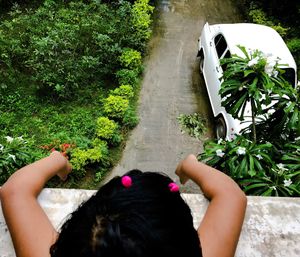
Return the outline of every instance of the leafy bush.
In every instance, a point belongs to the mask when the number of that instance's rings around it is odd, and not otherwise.
[[[138,124],[139,120],[138,115],[137,117],[136,110],[133,108],[128,108],[125,113],[122,121],[122,124],[129,128],[133,128]]]
[[[201,137],[206,131],[206,120],[198,113],[188,115],[182,114],[177,117],[177,119],[180,125],[183,132],[186,132],[193,137],[198,138],[196,139],[201,139]]]
[[[248,14],[252,21],[253,22],[258,24],[265,25],[271,27],[275,30],[282,36],[285,37],[288,32],[290,28],[286,28],[281,25],[280,23],[276,24],[275,23],[272,19],[268,18],[266,14],[263,10],[258,8],[255,5],[249,12],[249,14]]]
[[[104,107],[103,105],[104,113],[106,114],[110,117],[114,118],[118,118],[122,119],[129,106],[129,100],[127,99],[122,98],[124,97],[111,95],[104,100]]]
[[[133,69],[140,69],[140,68],[142,64],[142,59],[141,54],[140,52],[133,49],[127,48],[125,48],[122,52],[122,53],[119,59],[120,59],[121,64],[126,68]]]
[[[290,39],[287,43],[287,45],[289,49],[292,53],[293,54],[299,55],[300,53],[300,38],[294,38]]]
[[[138,78],[140,73],[137,69],[121,69],[116,72],[116,76],[120,85],[129,85],[136,86],[138,82]]]
[[[280,33],[285,39],[289,40],[300,37],[300,31],[299,27],[300,23],[299,17],[300,3],[299,1],[279,0],[264,1],[256,0],[245,0],[236,2],[240,5],[240,9],[244,11],[245,15],[249,17],[249,22],[256,22],[260,24],[264,24],[272,27]],[[300,76],[300,54],[291,49],[293,55],[296,61],[298,68],[298,76]]]
[[[14,137],[6,136],[6,140],[1,140],[0,149],[0,185],[4,183],[9,177],[12,174],[18,169],[22,167],[43,156],[42,152],[37,149],[34,152],[31,148],[32,141],[30,144],[27,140],[24,140],[22,136],[13,138]]]
[[[247,9],[245,10],[246,14],[249,9],[253,9],[253,7],[261,9],[265,12],[267,16],[269,16],[273,17],[281,22],[290,26],[297,27],[299,24],[299,18],[298,20],[300,5],[299,1],[281,0],[263,0],[265,1],[257,0],[243,0],[241,1],[237,1],[237,4],[239,4],[241,9],[239,10]]]
[[[129,85],[121,85],[121,86],[117,88],[110,92],[110,94],[116,96],[120,96],[126,99],[131,99],[134,95],[133,87]]]
[[[135,32],[136,42],[142,45],[150,38],[151,34],[151,30],[150,26],[152,21],[151,18],[151,13],[153,12],[154,8],[148,4],[150,0],[136,0],[133,5],[132,12],[132,22]]]
[[[286,42],[289,49],[293,55],[297,64],[298,68],[298,78],[300,75],[300,39],[299,37],[295,37]],[[299,33],[300,35],[300,32]]]
[[[75,148],[72,153],[71,156],[70,162],[72,166],[73,170],[73,173],[75,176],[82,177],[86,174],[86,170],[84,168],[88,165],[92,164],[97,163],[107,164],[108,158],[108,150],[106,142],[99,140],[97,140],[94,144],[94,148],[85,149]]]
[[[107,140],[112,138],[116,132],[118,126],[114,121],[109,119],[106,117],[99,117],[97,120],[97,126],[96,133],[98,137],[103,139],[107,139]]]

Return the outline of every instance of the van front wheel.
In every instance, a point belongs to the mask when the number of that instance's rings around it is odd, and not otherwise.
[[[223,117],[221,116],[220,116],[216,118],[215,123],[215,132],[217,139],[221,139],[219,138],[225,139],[227,133],[227,129],[225,121]]]
[[[201,68],[199,68],[201,75],[203,73],[204,63],[204,58],[205,57],[201,56],[199,62],[199,67]]]

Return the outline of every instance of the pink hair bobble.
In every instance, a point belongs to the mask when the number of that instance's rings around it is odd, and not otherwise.
[[[170,182],[168,186],[170,191],[173,192],[178,192],[179,191],[179,187],[176,183],[172,182],[171,183]]]
[[[121,180],[122,185],[126,188],[128,188],[132,186],[132,181],[131,177],[130,177],[126,175],[122,177]]]

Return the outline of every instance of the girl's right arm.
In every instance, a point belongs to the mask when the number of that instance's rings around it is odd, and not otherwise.
[[[183,184],[189,179],[193,180],[201,189],[210,202],[203,219],[198,229],[203,255],[205,257],[233,257],[235,253],[243,222],[247,203],[247,199],[244,193],[232,179],[223,173],[198,161],[194,155],[190,155],[178,164],[176,172]]]

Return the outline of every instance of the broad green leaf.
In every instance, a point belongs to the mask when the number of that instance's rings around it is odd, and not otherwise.
[[[271,196],[272,194],[273,189],[271,188],[269,188],[269,189],[265,191],[262,195],[263,196]]]
[[[244,191],[246,192],[250,190],[250,189],[254,189],[255,188],[268,186],[268,184],[266,183],[259,183],[257,184],[253,184],[249,186],[245,187]]]

